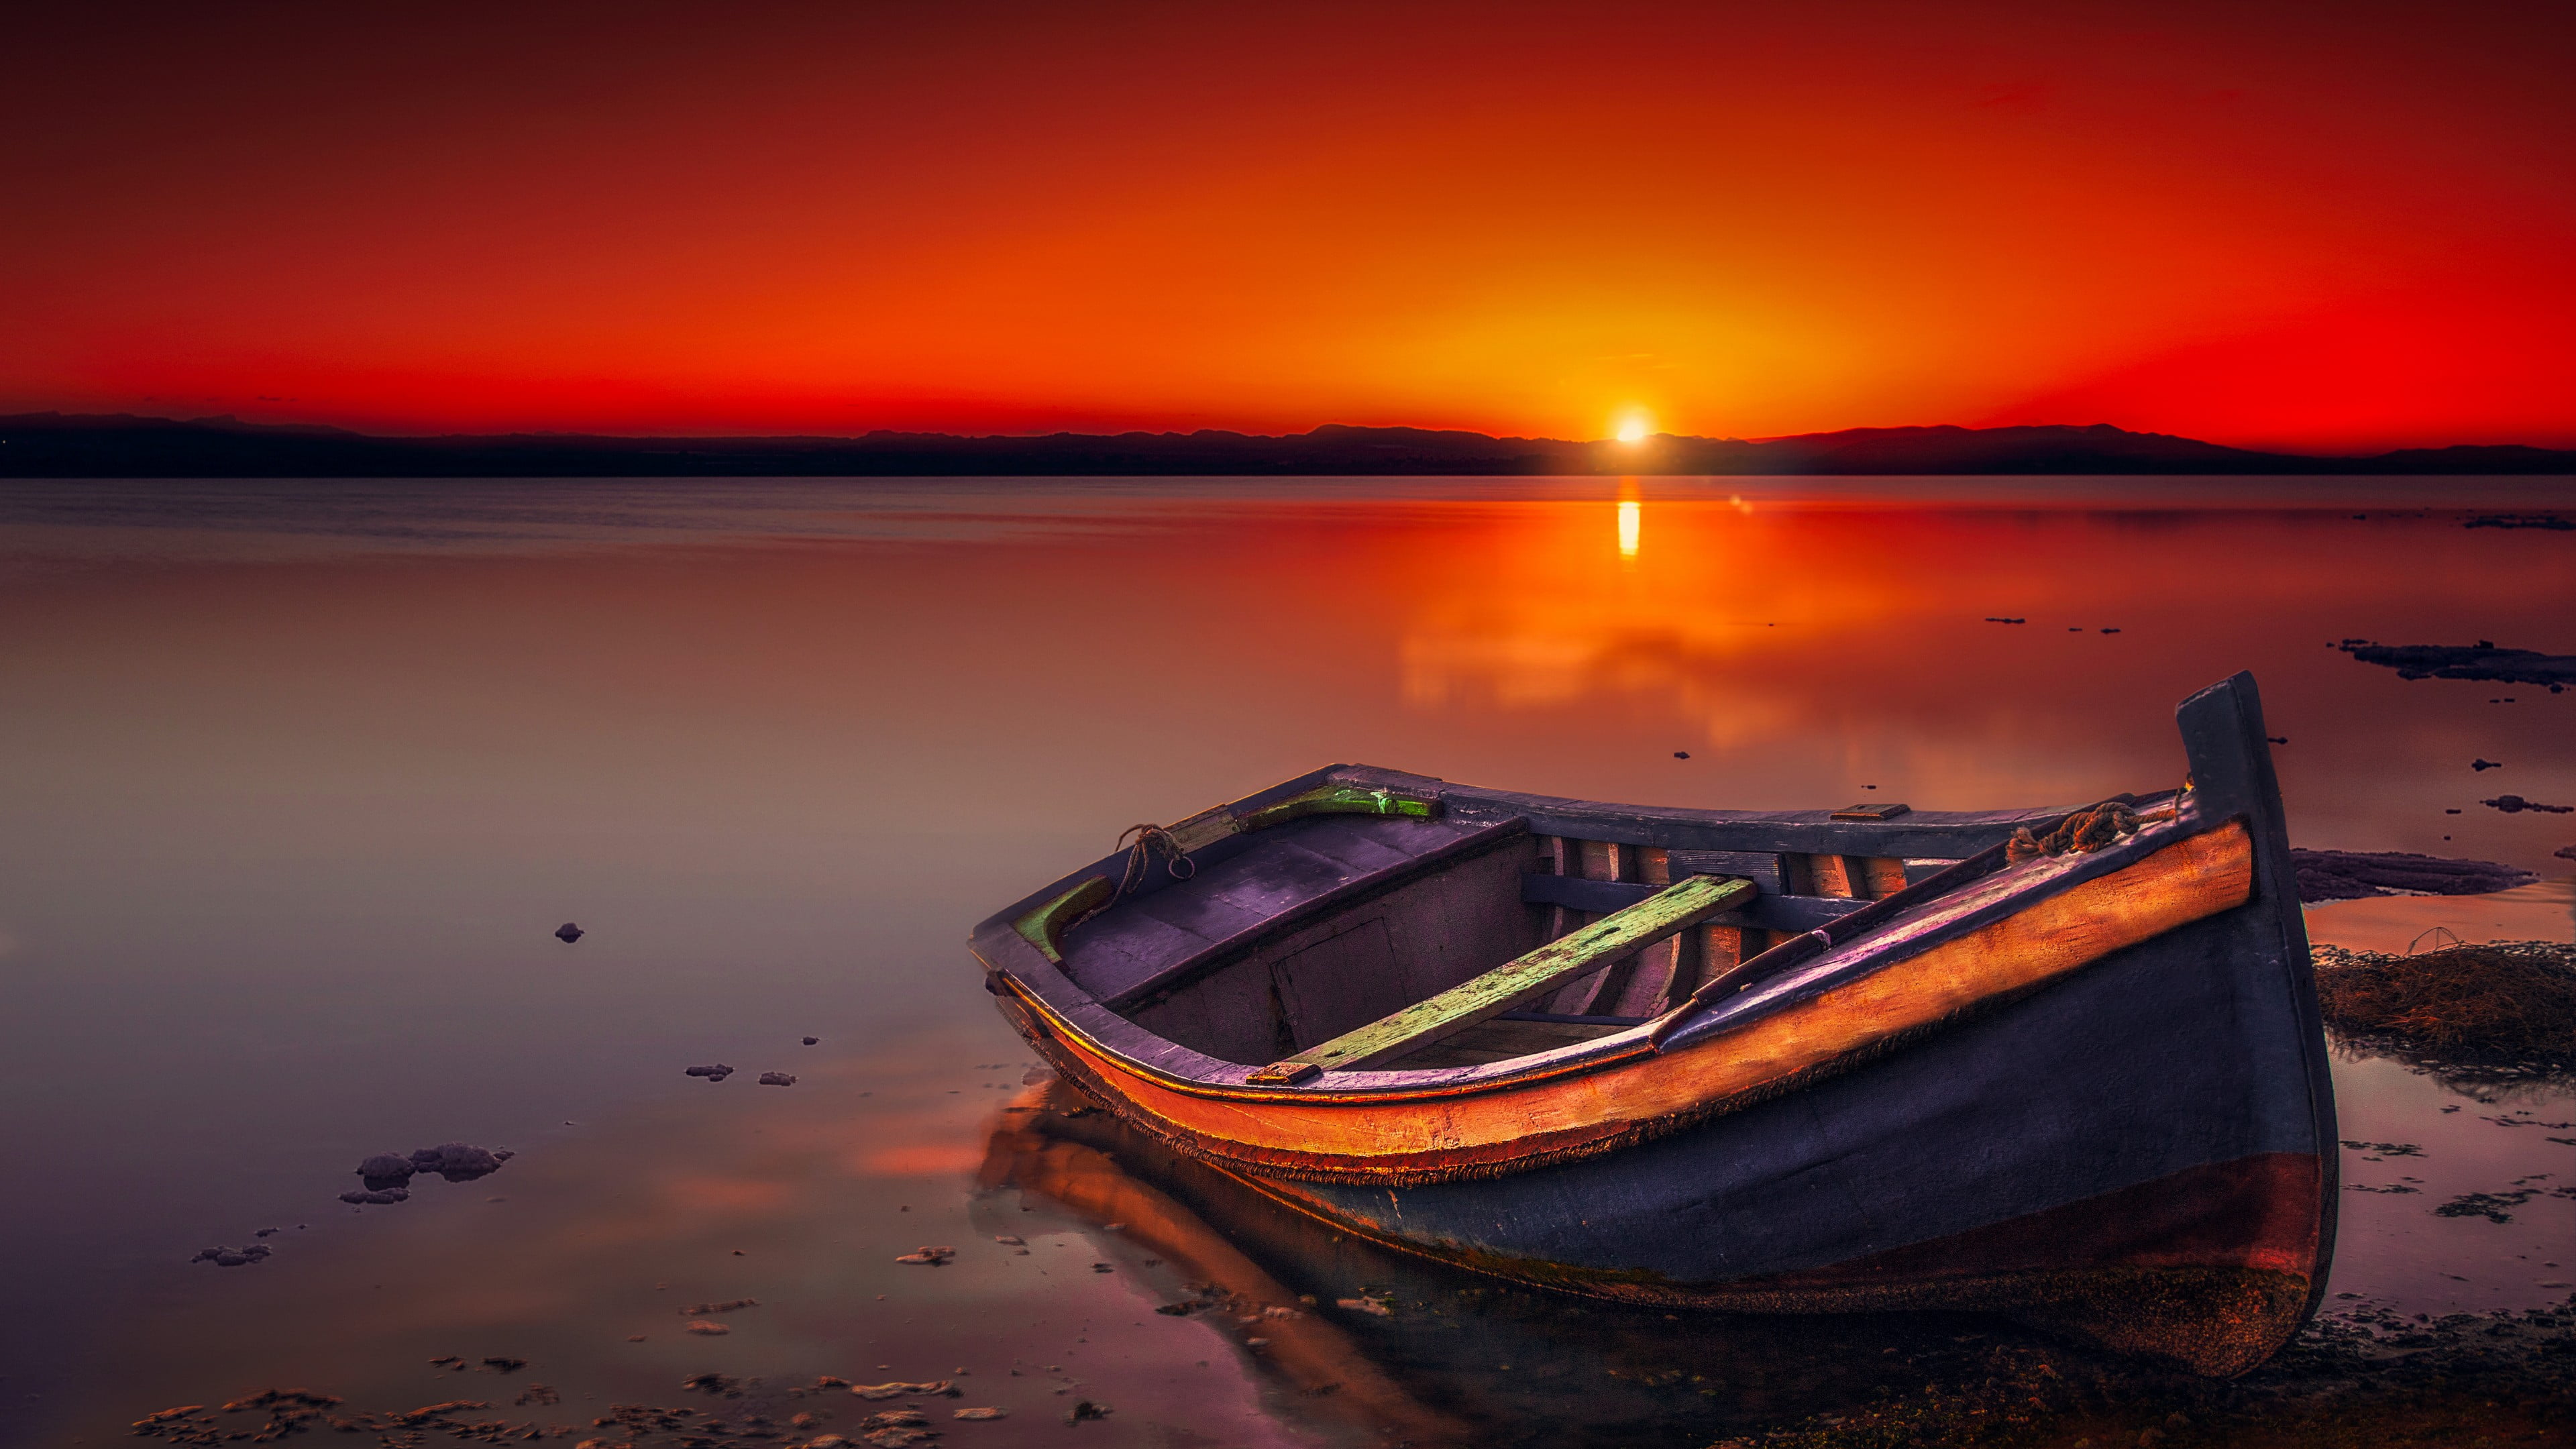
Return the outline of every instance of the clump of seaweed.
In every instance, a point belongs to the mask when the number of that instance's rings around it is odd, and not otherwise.
[[[2387,1045],[2405,1054],[2460,1066],[2526,1066],[2557,1072],[2576,1070],[2576,944],[2529,941],[2460,944],[2406,956],[2319,946],[2314,951],[2318,995],[2327,1025],[2348,1038]]]

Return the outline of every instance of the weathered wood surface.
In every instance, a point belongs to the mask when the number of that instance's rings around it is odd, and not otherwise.
[[[1724,924],[1796,934],[1836,921],[1871,903],[1867,899],[1832,896],[1762,894],[1755,895],[1740,908],[1727,912]],[[1624,909],[1655,894],[1655,888],[1639,883],[1594,881],[1532,873],[1523,877],[1522,898],[1525,903],[1560,906],[1570,910],[1603,914]]]
[[[1787,889],[1782,858],[1778,852],[1735,851],[1674,851],[1667,852],[1670,869],[1678,875],[1703,874],[1737,876],[1752,880],[1758,889],[1765,894],[1782,894]]]
[[[1909,884],[1906,862],[1901,859],[1885,857],[1855,857],[1850,860],[1860,877],[1860,894],[1874,900],[1893,895],[1902,890]]]
[[[1506,814],[1526,817],[1535,833],[1615,841],[1670,850],[1825,853],[1905,857],[1963,857],[2006,838],[2017,825],[2058,818],[2090,801],[2030,809],[1989,812],[1914,811],[1889,821],[1836,821],[1831,810],[1758,812],[1619,805],[1447,784],[1425,777],[1361,766],[1342,766],[1326,772],[1333,777],[1390,789],[1439,792],[1445,810],[1498,818]]]
[[[1622,1022],[1536,1022],[1497,1018],[1476,1024],[1411,1054],[1406,1060],[1425,1067],[1451,1067],[1487,1064],[1527,1056],[1607,1036],[1625,1028]]]
[[[1159,1036],[1228,1062],[1261,1064],[1331,1038],[1463,982],[1544,942],[1534,912],[1512,905],[1529,852],[1526,837],[1509,836],[1481,853],[1458,856],[1263,937],[1180,986],[1127,1012],[1127,1019]],[[1240,1066],[1225,1079],[1240,1079]]]
[[[1295,1067],[1309,1066],[1328,1071],[1365,1069],[1388,1062],[1548,994],[1579,976],[1686,929],[1752,895],[1751,883],[1732,878],[1693,877],[1453,988],[1271,1065],[1267,1074],[1281,1080],[1296,1080]]]
[[[1524,833],[1517,822],[1481,823],[1325,817],[1252,838],[1251,848],[1203,871],[1190,888],[1129,900],[1074,929],[1060,940],[1069,976],[1101,1002],[1122,1011],[1172,990],[1267,937],[1467,855],[1481,853]]]

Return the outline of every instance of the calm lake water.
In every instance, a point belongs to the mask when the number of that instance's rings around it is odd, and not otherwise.
[[[0,1131],[9,1308],[0,1319],[0,1443],[105,1442],[143,1411],[301,1385],[381,1409],[467,1398],[510,1417],[585,1426],[615,1402],[787,1417],[787,1383],[955,1380],[965,1397],[931,1402],[951,1447],[1056,1442],[1073,1401],[1112,1405],[1086,1442],[1229,1446],[1418,1439],[1691,1444],[1846,1402],[1899,1379],[1914,1321],[1694,1321],[1518,1292],[1343,1242],[1069,1118],[1056,1139],[1029,1131],[1027,1053],[992,1012],[962,945],[967,925],[1116,838],[1335,760],[1575,797],[1772,808],[1896,799],[1927,809],[2080,802],[2178,783],[2174,702],[2242,667],[2260,676],[2297,844],[2480,856],[2550,877],[2502,898],[2354,902],[2311,912],[2320,939],[2397,947],[2435,923],[2471,938],[2570,939],[2570,816],[2481,807],[2500,792],[2576,804],[2576,692],[2400,678],[2326,646],[2351,637],[2576,651],[2576,532],[2463,527],[2475,511],[2576,506],[2570,480],[1414,480],[0,482],[0,978],[8,985]],[[2347,1154],[2348,1193],[2335,1289],[2412,1314],[2560,1301],[2576,1271],[2576,1197],[2533,1195],[2502,1222],[2432,1212],[2453,1195],[2576,1182],[2576,1101],[2558,1087],[2457,1088],[2383,1058],[2338,1065],[2345,1136],[2421,1152]],[[362,1156],[460,1140],[517,1153],[479,1182],[424,1180],[397,1206],[342,1205]],[[1302,1320],[1157,1314],[1197,1283],[1324,1301]],[[748,1399],[689,1399],[677,1385],[701,1371],[766,1380]],[[742,1299],[723,1336],[689,1334],[683,1308]],[[190,1255],[258,1242],[274,1256],[228,1269]],[[1365,1289],[1394,1297],[1386,1320],[1330,1308]],[[944,1268],[893,1262],[924,1243],[960,1249]],[[951,1403],[1007,1409],[1000,1423],[949,1423]],[[431,1363],[525,1358],[515,1374]]]

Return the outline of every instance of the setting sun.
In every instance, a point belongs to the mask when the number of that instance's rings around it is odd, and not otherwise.
[[[1618,442],[1631,445],[1643,442],[1652,434],[1651,421],[1642,415],[1631,415],[1618,422],[1613,435]]]

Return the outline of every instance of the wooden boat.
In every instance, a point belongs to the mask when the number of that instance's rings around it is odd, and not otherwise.
[[[2280,1347],[2317,1304],[2332,1251],[2336,1181],[2332,1095],[2296,891],[2255,682],[2244,673],[2187,699],[2177,712],[2189,772],[2182,788],[2075,809],[1919,813],[1895,802],[1797,813],[1643,808],[1516,794],[1362,766],[1333,766],[1132,840],[980,923],[971,946],[1005,1015],[1068,1080],[1136,1128],[1335,1226],[1464,1267],[1597,1296],[1739,1311],[1982,1310],[2218,1375],[2244,1371]]]

